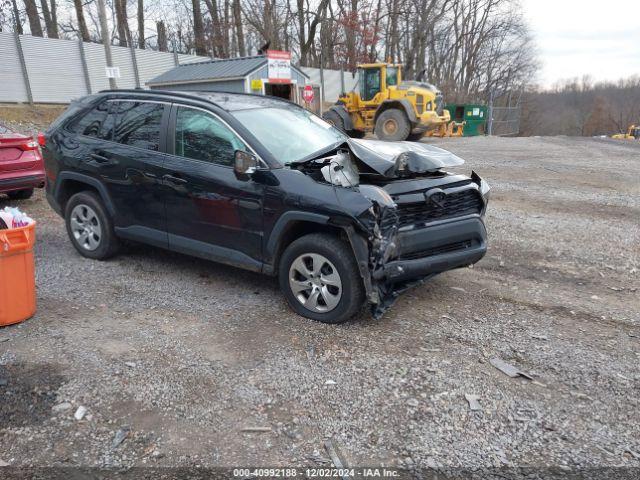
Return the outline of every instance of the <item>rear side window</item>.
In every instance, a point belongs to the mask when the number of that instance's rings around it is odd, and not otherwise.
[[[102,126],[107,116],[109,106],[109,102],[103,102],[94,107],[81,117],[73,122],[67,129],[68,130],[73,133],[88,136],[102,138]]]
[[[133,102],[123,101],[118,103],[113,107],[117,107],[117,119],[115,129],[113,133],[113,140],[119,143],[144,149],[158,151],[159,147],[161,121],[164,110],[164,104],[144,102]]]

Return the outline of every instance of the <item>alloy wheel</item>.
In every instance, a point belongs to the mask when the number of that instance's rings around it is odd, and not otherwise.
[[[342,282],[338,271],[331,261],[322,255],[314,253],[299,255],[291,265],[289,272],[289,286],[296,299],[306,308],[313,312],[322,313],[328,312],[336,308],[342,296]]]
[[[72,233],[77,243],[84,249],[90,251],[94,251],[99,247],[102,236],[102,230],[99,218],[94,210],[90,207],[84,204],[80,204],[73,208],[70,218],[70,224]]]

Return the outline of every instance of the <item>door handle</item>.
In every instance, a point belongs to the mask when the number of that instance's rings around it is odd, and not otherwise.
[[[171,174],[167,174],[162,177],[164,181],[178,185],[186,184],[187,180],[178,176],[170,175]]]

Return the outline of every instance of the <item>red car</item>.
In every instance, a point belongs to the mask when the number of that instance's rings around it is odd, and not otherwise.
[[[43,188],[45,180],[45,172],[39,142],[45,140],[41,133],[36,141],[32,137],[15,132],[7,127],[0,124],[0,194],[7,194],[10,199],[26,199],[31,197],[35,188]]]

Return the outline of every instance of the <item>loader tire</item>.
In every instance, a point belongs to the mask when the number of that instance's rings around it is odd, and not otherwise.
[[[323,116],[323,119],[328,123],[329,123],[342,132],[347,133],[345,129],[344,121],[340,115],[336,112],[332,110],[328,110]]]
[[[424,137],[426,132],[424,131],[420,131],[422,132],[410,133],[408,136],[406,140],[409,141],[419,141]]]
[[[411,125],[405,113],[398,109],[393,108],[383,111],[377,118],[374,131],[376,135],[380,140],[391,141],[402,141],[406,139],[411,132]]]

